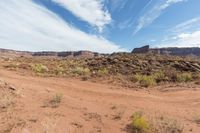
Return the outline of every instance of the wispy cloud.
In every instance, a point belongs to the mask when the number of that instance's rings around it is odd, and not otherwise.
[[[114,12],[120,12],[124,7],[128,1],[126,0],[106,0],[111,3],[111,11]]]
[[[134,35],[139,32],[139,31],[145,27],[146,27],[152,23],[162,14],[162,12],[170,6],[176,3],[187,1],[188,0],[166,0],[155,4],[152,8],[145,11],[143,15],[139,18],[138,23],[133,33],[133,35]]]
[[[56,3],[57,3],[73,13],[75,15],[81,19],[87,22],[93,26],[99,27],[98,28],[101,33],[105,25],[109,24],[111,21],[111,16],[109,12],[105,9],[104,10],[103,0],[51,0]]]
[[[196,17],[181,23],[175,26],[171,29],[171,32],[179,33],[177,32],[181,33],[179,32],[184,32],[194,30],[198,30],[196,29],[200,28],[200,16],[199,16],[197,17]]]
[[[124,50],[115,44],[109,41],[104,38],[93,35],[87,34],[83,32],[68,24],[56,15],[44,7],[36,4],[31,0],[22,0],[18,1],[14,0],[4,0],[0,2],[0,43],[0,47],[9,48],[20,50],[31,50],[35,51],[48,50],[56,50],[60,51],[71,50],[88,50],[107,53]]]

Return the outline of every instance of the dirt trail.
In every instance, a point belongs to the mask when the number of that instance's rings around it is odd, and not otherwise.
[[[94,133],[98,132],[107,133],[118,133],[122,132],[126,133],[126,125],[130,123],[130,116],[136,111],[143,111],[145,114],[153,116],[165,116],[170,118],[177,119],[184,123],[185,127],[184,132],[200,133],[200,125],[193,122],[193,118],[196,114],[200,115],[200,89],[192,90],[161,92],[155,90],[147,91],[139,91],[127,90],[122,88],[109,85],[105,85],[100,83],[94,83],[87,81],[81,81],[73,79],[46,77],[38,77],[30,76],[0,69],[0,79],[14,86],[19,89],[19,96],[14,105],[6,114],[8,132],[17,133],[21,132],[24,133]],[[59,107],[55,108],[49,107],[47,103],[55,94],[62,94],[62,99]],[[1,115],[5,115],[5,113],[0,112]],[[178,87],[173,89],[179,89]]]

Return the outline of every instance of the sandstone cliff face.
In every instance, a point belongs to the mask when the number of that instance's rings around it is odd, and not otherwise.
[[[103,56],[103,54],[95,53],[97,52],[85,51],[72,51],[58,52],[48,51],[38,52],[34,52],[20,51],[5,49],[1,49],[0,47],[0,57],[18,57],[23,56],[28,57],[32,56],[37,57],[35,56],[46,57],[70,57],[68,58],[73,57],[71,58],[75,57],[86,58],[99,57]]]
[[[89,51],[67,51],[65,52],[36,52],[31,55],[36,56],[43,56],[58,57],[84,57],[89,58],[102,56],[98,53],[97,53]]]
[[[196,47],[186,48],[179,48],[175,47],[163,48],[149,48],[149,45],[145,45],[147,46],[144,46],[140,48],[136,48],[131,52],[134,53],[148,53],[163,54],[171,55],[184,56],[200,56],[200,48]]]
[[[153,49],[149,50],[153,52],[153,53],[164,54],[176,55],[183,56],[192,55],[196,56],[200,56],[200,48],[195,47],[189,48],[177,48],[173,47],[175,48],[167,48]]]
[[[20,51],[5,49],[1,49],[0,47],[0,57],[18,57],[23,56],[27,57],[32,56],[36,56],[53,57],[82,57],[86,58],[99,57],[103,56],[103,54],[95,53],[97,52],[85,51],[70,51],[58,52],[50,51],[34,52]]]

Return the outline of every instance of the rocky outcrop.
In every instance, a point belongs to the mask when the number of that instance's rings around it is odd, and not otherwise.
[[[161,48],[150,48],[149,45],[145,45],[147,46],[144,46],[140,48],[136,48],[131,52],[134,53],[152,53],[157,54],[170,55],[185,56],[200,56],[200,48],[196,47],[180,48],[175,47]]]
[[[138,48],[133,49],[132,53],[148,53],[150,49],[149,45],[148,45]]]

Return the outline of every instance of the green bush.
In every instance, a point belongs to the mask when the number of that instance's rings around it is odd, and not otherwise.
[[[19,64],[17,63],[12,63],[10,64],[4,66],[4,67],[9,69],[12,70],[16,70],[19,66]]]
[[[134,113],[132,117],[133,117],[132,120],[132,125],[131,123],[132,131],[134,133],[146,133],[150,132],[150,126],[148,122],[145,118],[141,112],[137,112],[135,113]]]
[[[166,81],[167,79],[167,78],[164,73],[163,71],[159,71],[159,72],[154,73],[153,76],[157,83],[159,83],[163,81]]]
[[[154,122],[150,122],[152,123],[151,128],[153,133],[183,133],[184,125],[178,121],[177,120],[169,119],[163,117],[162,119],[158,119],[156,118]]]
[[[102,68],[98,70],[97,73],[98,76],[103,76],[108,74],[109,73],[107,69],[106,68]]]
[[[135,77],[135,79],[139,82],[142,87],[147,87],[156,85],[156,81],[154,76],[150,75],[149,76],[147,75],[142,75],[136,74]]]
[[[41,64],[34,64],[36,65],[32,65],[32,70],[37,73],[43,73],[49,71],[48,69],[45,65]]]
[[[56,67],[53,72],[55,75],[62,75],[65,71],[65,69],[64,68],[59,66],[60,67]]]
[[[133,78],[135,79],[133,80],[137,82],[141,81],[141,80],[143,76],[139,74],[136,74]]]
[[[90,69],[89,68],[79,67],[74,67],[76,68],[72,69],[72,73],[80,75],[89,75],[90,73]]]
[[[62,100],[63,94],[55,94],[50,101],[51,107],[55,108],[58,107]]]
[[[194,81],[198,83],[199,81],[200,83],[200,73],[198,71],[197,73],[193,73],[191,74],[192,76],[192,80],[196,80]]]
[[[167,69],[165,71],[164,69],[164,73],[165,75],[167,80],[169,81],[176,82],[177,80],[177,71],[174,69],[165,68]]]
[[[187,82],[192,80],[192,74],[190,73],[184,73],[182,74],[178,74],[177,77],[177,81],[180,82]]]

